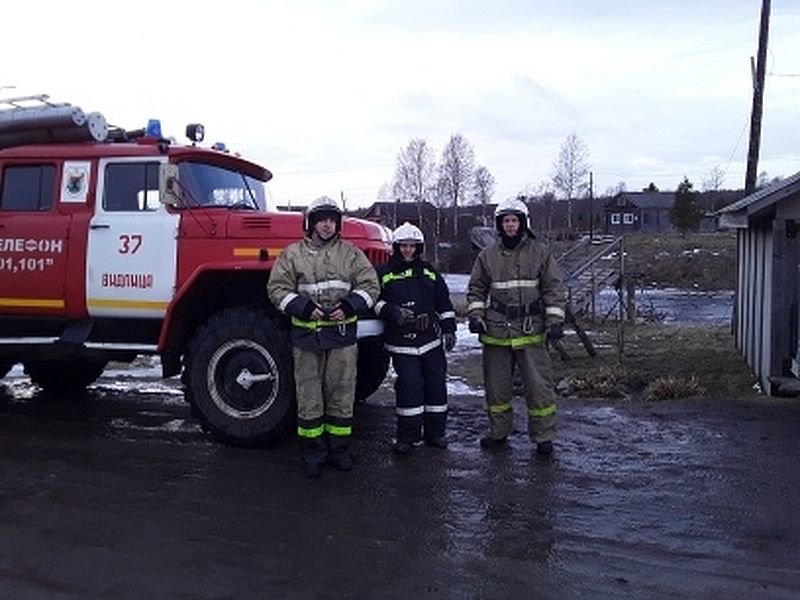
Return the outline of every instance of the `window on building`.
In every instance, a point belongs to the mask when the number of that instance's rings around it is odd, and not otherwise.
[[[55,194],[55,175],[56,171],[54,165],[28,165],[24,166],[10,166],[5,168],[2,179],[2,193],[0,197],[0,210],[7,211],[47,211],[53,206]]]
[[[103,208],[107,211],[155,211],[159,204],[159,163],[155,162],[143,163],[112,163],[106,167],[104,192],[103,197]]]
[[[626,225],[632,225],[634,222],[634,215],[631,213],[624,213],[623,216],[623,223]]]
[[[619,225],[621,222],[621,217],[620,213],[612,213],[611,216],[611,224],[614,225]]]

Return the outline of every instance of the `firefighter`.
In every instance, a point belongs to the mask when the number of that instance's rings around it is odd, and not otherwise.
[[[309,477],[319,477],[326,462],[341,471],[349,471],[353,465],[353,458],[349,449],[355,395],[357,352],[356,336],[357,316],[372,309],[379,293],[379,286],[374,268],[360,249],[341,239],[342,212],[337,203],[329,197],[321,197],[310,203],[305,216],[305,238],[286,247],[275,262],[267,286],[269,298],[277,308],[291,317],[295,382],[298,416],[297,428],[305,474]]]
[[[553,453],[553,441],[556,435],[556,403],[551,361],[545,345],[545,340],[556,341],[562,337],[565,314],[565,296],[560,269],[547,247],[536,239],[529,227],[527,206],[518,198],[499,203],[495,212],[495,225],[500,239],[480,252],[472,268],[467,293],[469,331],[478,334],[483,347],[483,372],[486,391],[489,431],[479,442],[483,449],[503,448],[513,427],[512,397],[514,368],[519,368],[523,381],[528,412],[528,433],[539,454],[548,455]]]
[[[455,346],[455,315],[446,282],[433,266],[423,260],[424,240],[423,233],[418,227],[406,222],[393,231],[393,253],[389,261],[377,270],[382,290],[374,311],[386,322],[385,345],[391,356],[393,366],[397,376],[395,384],[396,398],[397,434],[393,449],[397,454],[405,455],[424,440],[425,445],[443,449],[447,447],[445,432],[447,413],[446,369],[445,350],[449,352]]]

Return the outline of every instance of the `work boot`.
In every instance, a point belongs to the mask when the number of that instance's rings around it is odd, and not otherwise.
[[[498,449],[505,446],[507,442],[507,435],[500,438],[494,438],[488,435],[480,438],[480,444],[481,448],[492,450],[494,449]]]
[[[554,448],[552,441],[548,441],[538,442],[536,448],[536,454],[548,456],[553,454]]]
[[[343,471],[344,472],[349,471],[353,468],[354,462],[353,456],[351,454],[348,450],[337,450],[329,452],[327,459],[327,463],[329,464],[339,471]]]
[[[301,440],[301,459],[306,477],[312,478],[316,478],[320,476],[326,459],[327,450],[323,438],[313,438],[311,439],[305,439]]]
[[[448,443],[444,436],[433,436],[425,439],[425,444],[430,447],[433,447],[441,449],[445,449],[448,447]]]
[[[413,449],[413,444],[399,440],[393,443],[392,449],[395,454],[402,455],[406,455],[410,453]]]

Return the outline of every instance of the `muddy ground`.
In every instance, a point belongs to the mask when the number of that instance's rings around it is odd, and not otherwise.
[[[385,389],[358,410],[355,446],[359,462],[351,474],[326,470],[318,481],[302,477],[293,442],[268,450],[245,450],[216,445],[200,431],[175,391],[156,384],[134,386],[106,379],[80,399],[69,401],[41,397],[21,380],[0,388],[0,589],[6,598],[183,598],[718,598],[796,598],[800,592],[800,402],[791,400],[684,400],[661,403],[561,400],[561,429],[555,457],[544,460],[532,453],[520,419],[509,450],[486,454],[475,443],[485,427],[481,397],[473,393],[451,396],[450,448],[445,451],[422,447],[400,460],[389,452],[394,423],[391,392]]]

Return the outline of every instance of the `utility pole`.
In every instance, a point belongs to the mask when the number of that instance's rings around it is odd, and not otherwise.
[[[770,11],[770,0],[762,0],[762,5],[757,62],[754,70],[751,56],[751,74],[753,78],[753,93],[750,134],[749,146],[745,184],[745,195],[749,195],[755,191],[760,144],[761,125],[763,109],[763,96],[765,77]]]
[[[592,240],[593,238],[593,223],[594,219],[593,212],[593,172],[590,171],[589,176],[589,239]]]

